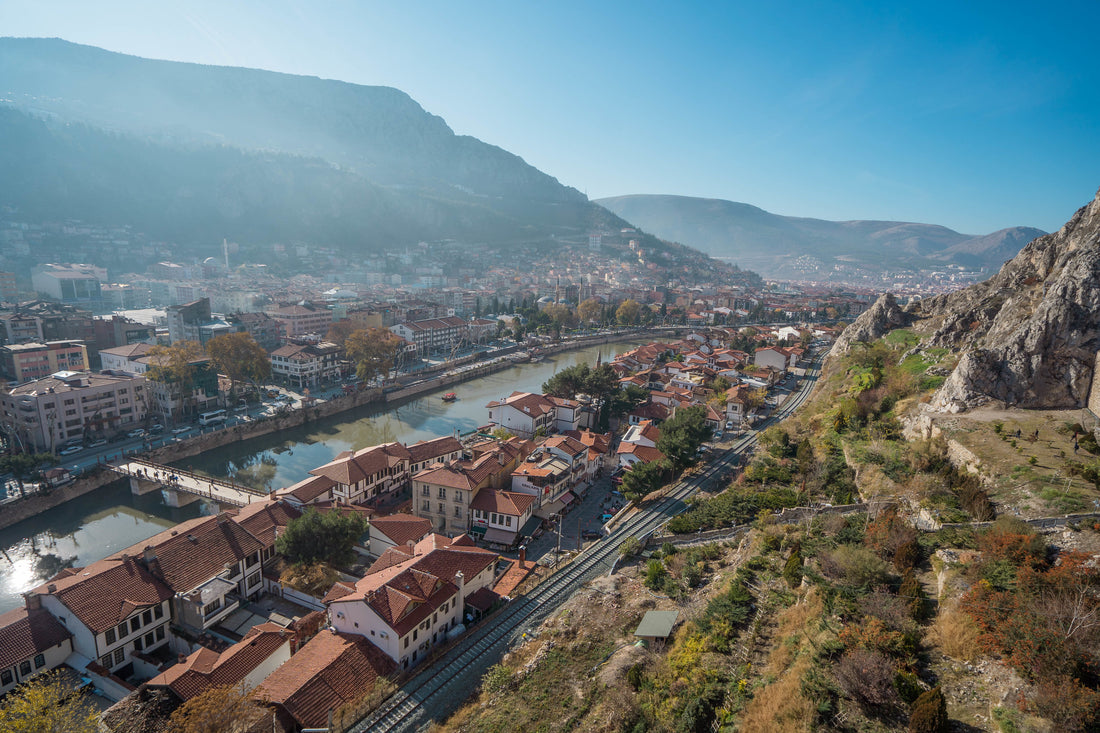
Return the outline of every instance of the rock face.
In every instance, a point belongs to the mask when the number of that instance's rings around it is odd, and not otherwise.
[[[910,325],[911,316],[901,309],[892,293],[885,293],[866,311],[858,316],[856,320],[845,329],[838,338],[834,347],[834,353],[842,355],[848,353],[854,343],[874,341],[892,330]]]
[[[1033,240],[992,279],[963,290],[923,301],[910,309],[913,316],[942,319],[928,345],[964,350],[960,363],[931,401],[933,409],[955,413],[997,400],[1008,406],[1031,408],[1078,408],[1087,404],[1100,344],[1100,195],[1079,211],[1058,232]]]

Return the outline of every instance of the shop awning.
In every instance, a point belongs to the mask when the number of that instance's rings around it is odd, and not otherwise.
[[[468,533],[475,535],[482,535],[486,533],[487,527],[474,524],[470,529]]]
[[[523,526],[520,531],[520,534],[524,537],[529,537],[533,536],[534,532],[538,530],[542,523],[542,518],[537,516],[532,516]]]
[[[497,529],[499,528],[488,528],[485,532],[484,537],[484,541],[506,546],[510,546],[515,542],[517,535],[516,531]]]
[[[561,500],[565,506],[570,504],[576,500],[576,496],[572,492],[568,492],[564,494]]]
[[[537,509],[535,513],[542,518],[548,518],[560,512],[564,505],[563,501],[559,499],[543,505]]]

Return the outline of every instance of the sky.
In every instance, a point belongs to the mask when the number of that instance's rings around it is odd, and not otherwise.
[[[1100,2],[812,2],[647,2],[526,2],[222,1],[191,0],[179,3],[0,0],[0,35],[59,38],[150,58],[258,68],[399,88],[459,132],[499,146],[593,198],[642,193],[697,196],[749,203],[779,214],[839,220],[878,219],[936,223],[973,235],[1019,225],[1055,230],[1096,195],[1100,179]]]

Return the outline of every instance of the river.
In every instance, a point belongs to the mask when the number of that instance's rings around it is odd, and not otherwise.
[[[592,364],[600,354],[605,361],[645,341],[601,345],[551,356],[540,362],[515,366],[465,383],[454,385],[390,407],[367,406],[298,428],[230,445],[184,460],[180,464],[217,477],[230,477],[267,490],[287,486],[305,478],[309,470],[327,462],[343,451],[391,441],[410,443],[449,434],[470,432],[487,421],[486,403],[516,391],[540,391],[543,383],[559,369],[585,362]],[[142,540],[178,522],[216,509],[200,501],[179,510],[164,505],[159,494],[132,497],[127,483],[120,481],[0,531],[0,614],[23,604],[21,593],[35,587],[69,561],[80,567]],[[453,390],[459,398],[450,404],[441,400],[442,393]]]

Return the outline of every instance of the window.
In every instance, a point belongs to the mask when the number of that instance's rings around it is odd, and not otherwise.
[[[153,632],[149,632],[144,638],[145,642],[145,646],[148,647],[152,646],[155,642],[155,637]]]
[[[154,618],[159,619],[163,617],[164,613],[163,606],[158,604],[154,609]]]
[[[140,627],[141,622],[139,617],[135,617],[130,620],[130,628],[131,632],[136,632]]]
[[[0,674],[0,686],[5,686],[11,685],[13,681],[13,675],[10,669],[4,669]]]
[[[108,654],[100,659],[100,665],[108,669],[112,666],[112,655]]]
[[[221,607],[221,599],[216,599],[209,604],[207,604],[203,609],[203,615],[205,616],[215,611]]]
[[[134,648],[135,652],[143,650],[143,645],[142,638],[139,637],[134,640]]]
[[[157,641],[162,641],[165,637],[165,627],[162,625],[156,629],[155,635]]]
[[[124,660],[125,656],[123,648],[118,648],[114,653],[114,664],[117,665],[121,664]]]
[[[260,582],[260,572],[255,572],[248,577],[247,584],[249,588],[258,585]]]
[[[143,625],[148,625],[152,623],[152,610],[145,610],[142,615],[142,621]]]
[[[114,628],[106,630],[105,636],[106,644],[110,645],[116,642],[116,636]]]
[[[423,500],[422,503],[422,511],[426,512],[430,512],[430,501],[428,500]]]
[[[39,654],[34,657],[34,663],[35,669],[41,669],[45,664],[44,654]]]
[[[128,633],[128,629],[127,624],[124,622],[118,626],[117,629],[118,638],[121,639],[125,637]]]
[[[409,645],[409,639],[407,636],[404,640],[404,648],[407,649]]]
[[[438,490],[438,498],[442,499],[446,499],[446,489],[442,487],[441,486]]]
[[[462,518],[462,512],[461,507],[457,506],[454,509],[454,514],[455,518]]]
[[[414,629],[413,632],[412,637],[413,641],[417,640],[418,636],[418,629]]]
[[[443,503],[439,503],[438,506],[438,514],[443,515],[445,514],[445,506]]]
[[[506,526],[511,527],[512,525],[512,517],[510,516],[506,516],[508,517],[505,517],[506,522]]]
[[[19,666],[19,670],[20,676],[25,678],[26,676],[30,675],[32,670],[30,661],[22,661]]]
[[[422,488],[422,496],[430,496],[430,490],[428,486],[424,485]]]

